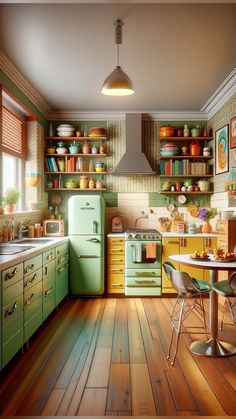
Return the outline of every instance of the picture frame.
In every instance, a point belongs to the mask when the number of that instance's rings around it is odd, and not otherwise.
[[[230,147],[231,149],[236,147],[236,116],[231,119],[230,120]]]
[[[215,173],[216,175],[228,172],[229,170],[229,124],[227,124],[215,131]]]

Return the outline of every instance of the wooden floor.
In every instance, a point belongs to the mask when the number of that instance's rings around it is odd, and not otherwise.
[[[76,415],[117,416],[166,415],[185,416],[202,415],[211,416],[234,415],[236,411],[236,357],[222,358],[207,358],[192,355],[188,348],[191,338],[188,333],[181,336],[176,364],[173,368],[169,367],[165,356],[171,329],[169,321],[169,313],[173,305],[173,299],[155,298],[94,298],[96,299],[66,300],[33,338],[23,356],[17,356],[1,374],[0,395],[1,404],[0,411],[1,415]],[[236,345],[236,325],[226,324],[220,336]],[[196,325],[200,324],[200,319],[193,315],[187,322]]]

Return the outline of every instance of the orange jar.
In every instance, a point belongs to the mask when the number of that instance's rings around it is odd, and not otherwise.
[[[88,177],[84,175],[80,177],[80,188],[83,189],[87,189],[88,187]]]
[[[200,155],[201,147],[200,149],[200,144],[196,142],[194,142],[190,144],[190,155],[193,156],[198,156]]]

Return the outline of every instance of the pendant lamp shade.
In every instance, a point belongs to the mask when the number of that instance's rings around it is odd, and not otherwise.
[[[124,72],[119,64],[119,46],[122,42],[122,28],[123,22],[118,18],[115,23],[115,30],[117,50],[117,65],[116,67],[105,80],[102,86],[101,92],[103,95],[116,96],[123,96],[130,95],[135,93],[134,85],[128,75]]]

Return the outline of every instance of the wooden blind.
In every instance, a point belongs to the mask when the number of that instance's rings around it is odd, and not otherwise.
[[[24,126],[24,122],[15,115],[5,107],[3,105],[2,110],[2,151],[8,154],[13,155],[21,159],[25,159],[25,149]]]

